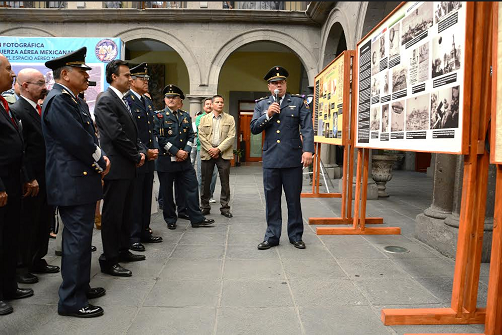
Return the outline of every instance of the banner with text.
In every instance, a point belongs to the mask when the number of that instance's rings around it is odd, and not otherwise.
[[[463,120],[463,110],[462,105],[465,61],[466,31],[466,2],[406,2],[359,43],[356,52],[357,61],[356,106],[357,115],[356,140],[356,147],[419,151],[458,153],[462,152]]]

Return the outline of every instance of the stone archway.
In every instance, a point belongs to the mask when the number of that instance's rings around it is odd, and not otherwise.
[[[190,92],[194,86],[198,86],[201,81],[200,67],[194,55],[187,45],[175,36],[160,29],[148,27],[138,27],[136,28],[124,31],[117,34],[114,36],[120,38],[125,42],[127,42],[139,39],[145,39],[145,36],[148,36],[148,39],[158,41],[168,45],[178,53],[183,60],[188,70],[190,81]]]
[[[15,36],[34,37],[32,36],[41,37],[54,37],[58,36],[44,29],[42,29],[34,27],[16,27],[14,28],[10,28],[0,32],[1,37],[2,36]]]
[[[381,2],[375,1],[370,1],[361,3],[356,32],[357,30],[357,39],[358,41],[371,31],[374,27],[398,6],[402,2],[396,1]]]
[[[319,70],[325,67],[334,57],[333,53],[338,54],[340,47],[340,43],[345,45],[345,49],[355,49],[356,42],[353,35],[348,34],[350,26],[349,21],[344,11],[339,8],[334,8],[330,14],[321,33],[321,39],[320,66]]]
[[[302,63],[307,73],[308,77],[309,83],[313,83],[318,67],[318,62],[310,50],[305,47],[302,43],[291,36],[282,32],[271,30],[258,29],[240,34],[224,44],[218,51],[212,60],[210,69],[207,78],[202,84],[207,84],[209,91],[217,92],[218,82],[221,69],[228,57],[235,51],[241,47],[252,42],[267,41],[278,43],[287,47],[295,53]]]

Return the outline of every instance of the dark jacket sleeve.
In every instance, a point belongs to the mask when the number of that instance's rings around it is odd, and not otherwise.
[[[262,103],[258,102],[255,106],[253,117],[250,124],[252,134],[258,134],[262,132],[264,130],[270,125],[270,121],[274,119],[275,115],[274,115],[269,119],[267,121],[267,114],[265,109],[265,113],[263,113],[263,110],[265,105]]]
[[[313,124],[312,117],[312,113],[306,100],[300,102],[302,107],[301,107],[299,115],[300,117],[300,130],[302,135],[303,141],[303,151],[308,152],[315,153],[314,142]]]
[[[118,118],[115,112],[117,106],[110,96],[106,95],[102,95],[96,105],[94,113],[96,118],[96,122],[101,136],[108,138],[120,154],[134,162],[139,163],[141,159],[139,149],[139,143],[131,141],[126,135]]]

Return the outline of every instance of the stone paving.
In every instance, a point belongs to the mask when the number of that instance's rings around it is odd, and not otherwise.
[[[402,227],[402,236],[316,236],[314,226],[305,225],[304,239],[307,250],[298,250],[288,243],[285,225],[280,246],[261,252],[255,247],[262,241],[266,225],[261,166],[242,166],[231,170],[232,206],[233,218],[227,219],[219,214],[219,204],[213,204],[210,217],[216,220],[216,227],[193,229],[185,220],[179,220],[177,231],[168,230],[160,214],[152,214],[152,230],[165,239],[163,243],[146,245],[146,261],[124,265],[134,273],[129,279],[101,274],[97,260],[102,249],[100,231],[94,230],[93,243],[99,250],[93,254],[91,286],[104,286],[108,293],[103,297],[91,302],[105,308],[105,316],[92,319],[65,317],[57,315],[58,287],[61,282],[60,274],[39,275],[40,282],[30,286],[36,291],[33,297],[12,302],[15,312],[0,318],[0,334],[241,334],[373,334],[402,334],[410,332],[479,333],[483,331],[483,325],[451,326],[384,326],[380,320],[381,308],[448,307],[451,296],[454,262],[413,238],[415,217],[431,204],[432,178],[420,173],[395,171],[393,180],[388,183],[389,199],[368,201],[368,216],[383,216],[387,225]],[[339,216],[341,199],[301,199],[304,221],[311,217]],[[488,276],[488,264],[482,264],[479,306],[485,306]],[[390,254],[382,249],[389,245],[405,247],[410,253]],[[60,258],[54,255],[55,240],[50,241],[49,264],[60,265]],[[287,219],[287,210],[283,199],[283,221]],[[307,176],[304,180],[304,191],[309,189]]]

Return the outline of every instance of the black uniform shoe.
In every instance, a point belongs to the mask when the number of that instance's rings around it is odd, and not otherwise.
[[[56,273],[60,272],[60,270],[59,266],[49,265],[48,264],[44,266],[34,267],[30,272],[42,274],[45,273]]]
[[[105,295],[106,294],[106,290],[104,288],[100,287],[96,287],[94,288],[90,288],[90,290],[86,293],[87,299],[93,299],[98,298]]]
[[[8,300],[21,299],[33,296],[34,292],[31,288],[18,288],[13,295],[4,295],[5,299]]]
[[[210,209],[201,209],[202,216],[203,215],[209,215],[210,213]]]
[[[143,252],[145,251],[145,249],[144,245],[138,242],[136,242],[131,245],[129,249],[134,251]]]
[[[293,246],[299,249],[306,249],[306,245],[305,244],[302,240],[297,240],[299,241],[292,241],[291,244],[295,245]]]
[[[189,214],[181,213],[179,215],[178,213],[178,218],[179,218],[183,219],[188,220],[190,219],[188,215]]]
[[[279,244],[275,244],[268,242],[270,241],[264,241],[258,245],[258,250],[265,250],[270,249],[270,248],[278,245]]]
[[[167,223],[167,225],[168,229],[172,230],[176,229],[177,226],[176,223]]]
[[[221,216],[222,215],[228,218],[232,218],[234,216],[229,212],[221,212]]]
[[[141,255],[130,253],[132,252],[127,251],[120,254],[119,255],[119,261],[122,262],[129,262],[142,261],[146,259],[146,257],[145,255]]]
[[[104,311],[101,307],[89,304],[88,306],[82,308],[75,312],[68,312],[58,311],[58,314],[64,316],[71,316],[83,318],[90,318],[97,317],[103,315]]]
[[[158,236],[154,236],[150,235],[149,237],[142,239],[141,240],[142,243],[159,243],[163,241],[162,237]]]
[[[197,223],[193,223],[191,224],[193,228],[205,227],[210,225],[214,223],[215,221],[212,219],[208,219],[206,218],[202,221]]]
[[[5,315],[9,314],[13,312],[13,307],[8,304],[7,302],[0,300],[0,315]]]
[[[132,276],[132,272],[129,270],[124,268],[118,264],[116,264],[108,268],[101,268],[101,272],[112,275],[113,276],[125,277],[129,277]]]
[[[18,283],[29,284],[33,284],[38,282],[39,281],[38,277],[33,274],[28,272],[29,273],[23,274],[21,274],[16,277]]]
[[[97,251],[97,250],[96,246],[92,245],[91,246],[91,252],[93,252]]]

